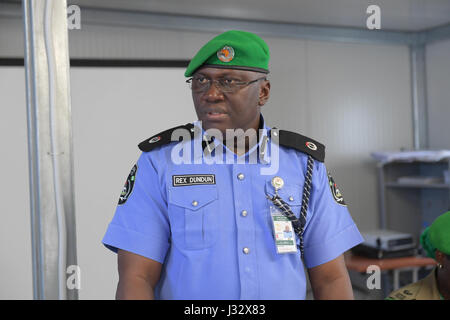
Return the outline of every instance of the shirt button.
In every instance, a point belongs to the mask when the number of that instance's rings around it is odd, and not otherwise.
[[[194,200],[193,202],[192,200],[192,206],[194,206],[194,207],[198,205],[198,202]]]
[[[247,216],[248,212],[245,210],[244,209],[241,213],[242,216],[245,217]]]
[[[237,177],[239,180],[243,180],[245,176],[244,175],[243,173],[239,173],[237,176]]]
[[[243,253],[245,254],[249,254],[250,250],[250,249],[246,247],[244,248],[243,249]]]
[[[294,199],[291,195],[289,198],[290,201],[294,201]]]

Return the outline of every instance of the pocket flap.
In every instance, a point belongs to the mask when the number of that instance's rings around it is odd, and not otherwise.
[[[217,191],[217,187],[214,185],[200,185],[196,186],[169,187],[169,203],[188,209],[195,211],[198,210],[218,198]]]
[[[297,185],[291,184],[285,184],[282,188],[278,190],[278,194],[282,199],[284,201],[290,206],[298,206],[302,204],[302,195],[303,191],[301,187]],[[272,196],[276,193],[275,192],[274,188],[271,183],[271,179],[266,182],[266,193],[271,196]]]

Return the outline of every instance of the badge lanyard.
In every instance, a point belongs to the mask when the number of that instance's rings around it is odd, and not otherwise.
[[[312,176],[314,164],[314,160],[312,156],[308,156],[307,165],[307,169],[305,177],[305,181],[303,189],[302,202],[299,219],[296,218],[290,207],[278,194],[278,190],[281,189],[284,183],[281,178],[277,177],[271,180],[275,190],[275,195],[272,197],[266,196],[275,205],[276,209],[271,206],[271,215],[274,226],[275,238],[277,235],[275,221],[277,221],[277,225],[282,226],[287,222],[291,222],[296,235],[300,238],[300,242],[299,248],[303,259],[304,255],[303,233],[306,222],[306,217],[309,204],[310,193],[312,185]],[[288,246],[286,247],[281,246],[281,251],[287,252],[291,252],[290,249],[287,242],[282,242],[280,243]],[[283,221],[278,217],[280,214],[287,219]],[[277,250],[280,254],[280,249],[277,244]],[[289,249],[282,249],[288,247]]]

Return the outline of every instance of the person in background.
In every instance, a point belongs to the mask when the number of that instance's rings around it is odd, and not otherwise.
[[[450,300],[450,210],[437,218],[429,227],[425,229],[420,238],[420,242],[429,257],[436,260],[437,266],[432,270],[428,276],[421,280],[399,289],[391,293],[386,299],[389,300]]]

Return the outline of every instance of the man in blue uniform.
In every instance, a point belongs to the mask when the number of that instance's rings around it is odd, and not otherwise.
[[[352,299],[353,295],[343,256],[345,251],[362,242],[362,238],[348,211],[341,194],[324,165],[324,145],[296,133],[267,127],[259,110],[269,100],[270,84],[266,77],[268,72],[269,48],[261,38],[251,33],[240,31],[228,31],[209,41],[191,61],[185,73],[191,86],[194,104],[199,121],[164,131],[140,143],[139,147],[143,152],[128,177],[113,219],[103,239],[104,245],[118,254],[119,278],[116,299],[304,299],[306,292],[305,265],[308,272],[315,299]],[[277,240],[277,230],[284,231],[286,224],[295,232],[295,241]]]

